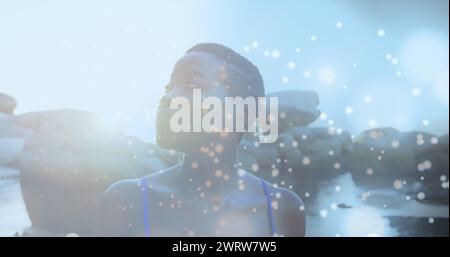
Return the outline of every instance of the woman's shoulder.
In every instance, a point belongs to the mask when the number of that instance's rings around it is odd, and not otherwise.
[[[301,206],[304,204],[302,199],[293,191],[289,189],[275,185],[261,178],[256,176],[249,172],[245,171],[243,171],[247,177],[255,183],[259,183],[260,185],[264,187],[264,191],[272,197],[270,198],[277,199],[279,203],[285,203],[285,205],[292,206]]]
[[[263,181],[266,185],[267,190],[271,197],[280,200],[280,202],[284,202],[289,205],[292,206],[296,206],[298,207],[304,204],[303,200],[298,196],[298,194],[291,190],[283,187],[277,186],[274,185],[264,180]]]
[[[271,201],[270,206],[275,214],[274,216],[276,219],[276,223],[280,231],[283,236],[305,236],[305,206],[303,200],[293,191],[289,189],[282,187],[276,186],[264,180],[262,180],[265,185],[265,190],[270,197]]]
[[[150,174],[139,178],[121,180],[116,182],[112,184],[107,188],[103,194],[103,198],[112,198],[119,199],[123,197],[126,199],[135,199],[129,197],[133,195],[140,194],[144,187],[148,193],[149,192],[154,191],[158,186],[163,184],[162,180],[172,171],[179,169],[179,165],[176,165]]]

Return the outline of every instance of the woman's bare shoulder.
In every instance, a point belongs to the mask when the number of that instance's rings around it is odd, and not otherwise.
[[[144,185],[149,192],[157,190],[160,186],[164,185],[163,181],[168,179],[168,175],[173,172],[180,169],[180,165],[175,165],[163,170],[155,172],[140,178],[130,179],[121,180],[114,183],[106,189],[104,193],[104,197],[108,197],[115,196],[114,198],[120,198],[120,196],[124,196],[131,200],[130,195],[136,194],[141,192]]]
[[[289,189],[273,185],[265,181],[267,190],[272,200],[271,204],[276,218],[279,229],[279,233],[284,236],[304,236],[305,234],[305,205],[302,199],[293,191]]]

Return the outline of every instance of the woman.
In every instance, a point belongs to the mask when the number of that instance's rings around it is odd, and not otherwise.
[[[292,191],[272,185],[240,169],[237,163],[236,153],[242,134],[222,131],[213,133],[184,132],[174,133],[170,126],[170,118],[173,113],[169,106],[174,97],[184,97],[192,101],[192,93],[194,89],[201,89],[202,97],[257,97],[264,96],[263,80],[257,68],[246,59],[227,47],[217,44],[206,43],[197,45],[190,49],[175,65],[170,82],[166,87],[166,93],[161,100],[158,110],[157,125],[157,142],[160,147],[185,153],[182,163],[162,171],[137,179],[122,181],[114,184],[105,192],[100,205],[97,228],[97,235],[106,236],[305,236],[305,219],[302,200]]]

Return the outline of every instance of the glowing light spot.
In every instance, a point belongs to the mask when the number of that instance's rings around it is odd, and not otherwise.
[[[432,165],[431,161],[427,160],[423,162],[423,166],[425,170],[431,169]]]
[[[279,174],[279,170],[277,169],[273,169],[272,172],[272,177],[277,177]]]
[[[318,78],[320,82],[324,84],[331,85],[335,83],[336,77],[336,72],[333,68],[329,67],[324,67],[320,69],[318,73]]]
[[[296,68],[296,63],[292,61],[288,63],[288,69],[293,70]]]
[[[399,140],[392,140],[391,143],[391,147],[395,149],[398,148],[399,148],[400,144]]]
[[[353,112],[353,108],[351,106],[347,106],[345,109],[345,113],[348,114],[352,114]]]
[[[302,162],[304,166],[305,164],[305,166],[310,164],[311,162],[310,158],[308,157],[303,157]]]
[[[422,200],[424,200],[426,196],[424,192],[419,192],[417,195],[417,199]]]
[[[224,149],[223,145],[219,144],[218,143],[215,147],[215,151],[218,153],[222,153],[224,150]]]
[[[394,188],[398,190],[402,189],[403,185],[402,181],[398,179],[396,180],[395,180],[393,184]]]
[[[437,137],[433,137],[430,139],[430,143],[433,144],[438,144],[439,141]]]
[[[278,59],[279,58],[281,54],[279,50],[275,49],[273,49],[271,53],[271,57],[275,59]]]
[[[376,120],[372,118],[372,119],[369,120],[368,123],[369,128],[373,128],[377,126],[377,121]]]
[[[279,209],[278,208],[278,201],[275,200],[271,202],[271,207],[275,210]]]
[[[411,95],[417,97],[421,95],[421,89],[417,87],[415,87],[411,89]]]
[[[305,70],[303,73],[303,76],[306,78],[310,78],[311,76],[311,72],[309,70]]]

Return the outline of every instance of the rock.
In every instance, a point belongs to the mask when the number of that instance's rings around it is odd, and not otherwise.
[[[277,144],[279,155],[283,160],[287,160],[287,166],[294,168],[300,168],[308,170],[325,171],[346,169],[347,163],[347,156],[348,149],[352,143],[350,135],[346,132],[344,132],[337,134],[334,130],[327,128],[318,128],[294,127],[282,132],[279,136],[279,143]],[[335,165],[337,163],[340,165]]]
[[[318,95],[312,91],[293,91],[284,91],[272,93],[267,95],[267,97],[278,97],[279,127],[279,132],[280,132],[291,127],[300,126],[306,126],[316,120],[320,116],[320,111],[316,108],[319,103]]]
[[[289,181],[295,181],[296,192],[302,195],[308,194],[312,196],[311,201],[320,188],[327,185],[334,179],[348,171],[349,164],[348,149],[352,143],[350,135],[345,132],[337,134],[334,130],[327,128],[317,128],[295,127],[282,132],[279,139],[280,143],[277,145],[282,169],[285,173],[292,174],[284,180]]]
[[[427,145],[418,152],[415,162],[417,171],[416,173],[418,185],[414,193],[416,194],[423,193],[424,198],[419,197],[417,200],[430,203],[447,204],[449,203],[449,144],[448,135],[442,137],[438,138],[438,142],[434,141],[435,144]]]
[[[351,147],[351,138],[349,134],[345,132],[338,134],[333,130],[325,128],[292,127],[282,132],[279,136],[278,141],[274,144],[257,144],[257,139],[250,136],[246,135],[241,143],[239,155],[239,159],[242,163],[242,167],[246,170],[255,172],[254,168],[257,167],[257,174],[273,183],[286,187],[292,186],[298,194],[303,195],[307,192],[312,195],[323,185],[347,171],[349,166],[348,161],[348,148]]]
[[[431,139],[436,136],[425,132],[400,132],[393,128],[387,127],[385,128],[377,128],[368,130],[363,132],[355,139],[355,143],[359,144],[363,144],[371,148],[387,151],[393,151],[394,149],[409,148],[415,155],[428,145],[431,145]]]
[[[449,221],[448,217],[444,218],[440,217],[434,217],[430,223],[430,217],[419,217],[391,216],[387,216],[388,221],[390,226],[397,231],[399,237],[448,237],[449,233]]]
[[[48,231],[54,234],[76,233],[82,235],[89,235],[93,233],[98,202],[105,189],[114,182],[122,179],[135,178],[163,169],[176,163],[176,156],[151,145],[143,143],[138,139],[122,135],[120,131],[108,129],[102,126],[91,113],[73,110],[57,110],[24,114],[16,117],[16,123],[33,130],[33,136],[27,140],[17,167],[21,172],[21,183],[23,195],[32,224],[34,228]],[[172,164],[164,160],[172,160]]]
[[[411,139],[411,134],[402,133],[392,128],[378,128],[363,132],[356,139],[352,147],[350,157],[351,169],[352,175],[357,185],[369,188],[378,188],[387,187],[393,190],[395,181],[401,181],[397,188],[403,188],[403,180],[412,185],[415,181],[415,159],[414,146]]]
[[[368,192],[381,191],[392,191],[397,193],[401,193],[403,199],[409,197],[414,200],[431,202],[442,204],[448,204],[448,189],[443,188],[441,184],[440,177],[448,173],[448,145],[446,147],[436,144],[438,138],[432,134],[416,131],[403,133],[391,128],[378,128],[364,132],[356,138],[351,150],[351,165],[350,169],[356,184],[365,188]],[[441,168],[437,172],[423,168],[431,166],[431,163],[437,163]],[[431,148],[440,149],[439,151],[430,150]],[[442,152],[442,148],[447,150]]]
[[[16,109],[17,104],[16,100],[12,97],[3,93],[0,93],[0,113],[11,114],[13,114],[15,107]]]

